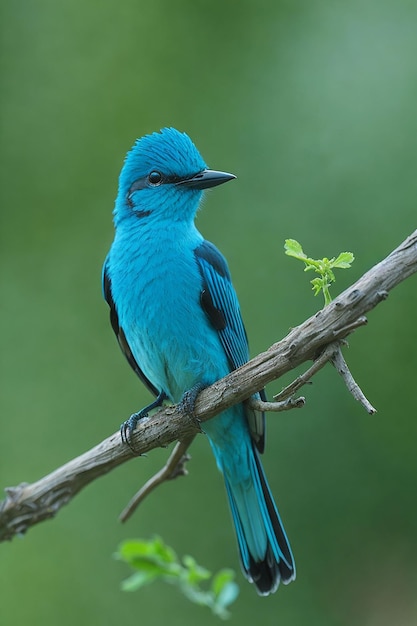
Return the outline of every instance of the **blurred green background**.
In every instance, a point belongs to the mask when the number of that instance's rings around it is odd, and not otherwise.
[[[341,290],[390,252],[416,227],[417,164],[417,3],[412,0],[294,0],[134,1],[2,0],[1,141],[1,299],[0,486],[35,480],[112,434],[128,415],[150,399],[122,357],[110,327],[100,285],[101,265],[113,236],[111,213],[122,159],[136,137],[170,124],[189,133],[211,167],[236,172],[239,180],[211,193],[197,222],[204,235],[216,243],[229,260],[254,354],[266,348],[321,307],[298,263],[283,255],[284,238],[294,237],[314,256],[331,256],[350,249],[357,256],[352,271],[340,272],[336,290]],[[410,278],[369,316],[369,325],[352,336],[346,356],[354,374],[379,413],[371,418],[357,405],[331,367],[317,375],[304,410],[270,417],[265,465],[297,560],[298,581],[269,598],[260,598],[238,573],[241,593],[229,623],[307,626],[410,626],[417,623],[417,520],[416,277]],[[207,610],[192,606],[173,589],[155,585],[138,594],[121,593],[119,583],[129,572],[111,557],[121,539],[159,534],[181,554],[190,553],[207,568],[240,567],[223,486],[206,441],[202,436],[193,446],[189,477],[161,487],[124,527],[116,519],[133,492],[165,461],[166,449],[133,461],[93,483],[51,521],[0,547],[0,622],[6,626],[104,625],[141,623],[182,625],[217,623]],[[270,395],[290,379],[271,385]]]

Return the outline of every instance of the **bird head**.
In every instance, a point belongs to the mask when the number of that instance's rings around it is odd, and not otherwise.
[[[234,175],[209,169],[195,146],[187,134],[180,132],[173,128],[166,128],[138,139],[127,155],[119,179],[119,189],[114,212],[116,226],[123,219],[132,219],[150,216],[172,220],[193,220],[199,205],[203,190],[223,183],[233,179]]]

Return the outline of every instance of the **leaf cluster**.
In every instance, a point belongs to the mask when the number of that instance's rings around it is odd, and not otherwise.
[[[123,541],[114,557],[128,564],[135,571],[132,575],[122,582],[122,590],[127,591],[135,591],[157,580],[176,585],[181,592],[191,601],[199,605],[206,606],[218,617],[225,619],[229,617],[227,607],[235,601],[239,592],[239,587],[234,580],[235,574],[231,569],[223,569],[213,576],[211,572],[198,564],[192,556],[185,556],[180,560],[174,550],[165,544],[161,538],[157,536],[148,541],[140,539]],[[210,585],[206,588],[202,588],[202,583],[207,583],[211,579]]]
[[[329,259],[325,257],[321,259],[313,259],[305,254],[300,243],[293,239],[287,239],[284,246],[286,254],[299,260],[305,263],[304,271],[314,271],[320,276],[311,280],[312,288],[316,297],[322,291],[326,305],[332,301],[329,290],[331,284],[336,281],[333,269],[346,269],[351,267],[351,264],[354,260],[354,255],[350,252],[342,252],[336,257]]]

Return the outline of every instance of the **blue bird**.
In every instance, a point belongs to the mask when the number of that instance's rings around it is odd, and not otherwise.
[[[238,302],[226,260],[214,245],[203,238],[194,223],[204,190],[234,179],[234,175],[209,169],[189,137],[173,128],[164,128],[160,132],[147,135],[137,141],[127,156],[121,172],[114,212],[115,237],[103,267],[103,292],[110,309],[111,323],[121,348],[132,368],[156,398],[148,407],[133,415],[121,428],[122,439],[129,443],[129,436],[140,418],[167,400],[177,404],[191,390],[197,390],[218,380],[249,360],[248,344]],[[219,469],[223,474],[239,547],[242,568],[247,579],[255,584],[259,594],[266,595],[276,591],[281,580],[285,585],[295,579],[295,567],[289,543],[259,459],[264,447],[264,416],[240,404],[203,423],[202,427],[209,440]]]

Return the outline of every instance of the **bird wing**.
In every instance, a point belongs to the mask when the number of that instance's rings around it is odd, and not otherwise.
[[[229,362],[231,370],[238,368],[249,360],[249,353],[247,336],[241,315],[238,299],[232,283],[230,273],[225,259],[216,247],[208,241],[204,241],[195,251],[196,258],[202,278],[202,290],[200,296],[200,303],[211,324],[218,333],[220,340]],[[251,435],[259,451],[263,453],[265,433],[265,419],[263,413],[253,410],[246,406],[246,413]],[[259,393],[264,400],[265,396],[263,390]]]
[[[108,259],[107,257],[103,265],[102,282],[103,295],[110,308],[110,316],[111,324],[116,336],[121,349],[132,368],[148,389],[156,396],[160,393],[144,374],[135,359],[128,343],[123,329],[119,324],[118,316],[111,290],[111,281],[108,269]]]

